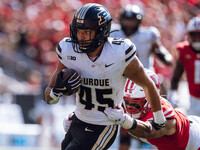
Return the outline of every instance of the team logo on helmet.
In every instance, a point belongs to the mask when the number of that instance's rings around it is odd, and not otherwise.
[[[99,23],[98,21],[99,26],[107,22],[107,19],[108,15],[102,7],[101,9],[103,10],[101,11],[97,14],[98,19],[99,17]]]

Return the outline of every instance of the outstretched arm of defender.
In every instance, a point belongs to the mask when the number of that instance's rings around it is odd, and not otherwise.
[[[146,121],[146,122],[136,119],[134,119],[127,114],[125,114],[123,109],[122,107],[119,107],[115,108],[106,108],[106,110],[104,112],[110,121],[116,124],[119,124],[128,131],[131,135],[141,138],[156,138],[161,137],[165,135],[171,135],[175,133],[176,131],[176,120],[174,119],[168,119],[165,127],[161,128],[160,130],[156,130],[153,126],[153,123],[149,121]]]
[[[130,79],[138,85],[142,87],[144,90],[146,97],[149,102],[151,106],[151,108],[154,114],[154,120],[157,125],[161,128],[165,126],[166,120],[163,114],[161,106],[160,97],[160,96],[155,85],[148,75],[145,72],[142,64],[136,56],[125,69],[124,74],[126,77]]]
[[[137,125],[135,129],[128,129],[128,131],[130,134],[140,138],[157,138],[161,137],[165,135],[171,135],[175,133],[176,131],[176,120],[174,119],[168,119],[165,127],[160,129],[161,130],[157,130],[153,128],[152,123],[148,121],[144,122],[140,120],[137,120],[136,118]]]

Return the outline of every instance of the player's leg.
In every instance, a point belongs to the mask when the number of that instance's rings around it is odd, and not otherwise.
[[[200,116],[200,108],[199,110],[200,106],[200,98],[195,98],[197,97],[190,96],[190,108],[188,112],[188,115],[195,115]]]
[[[112,125],[107,126],[103,126],[90,124],[84,122],[80,120],[75,116],[72,119],[72,123],[70,129],[73,139],[68,145],[65,149],[66,150],[75,150],[79,149],[84,150],[108,149],[113,143],[116,137],[118,129],[118,127],[117,125],[111,126]]]
[[[61,144],[61,150],[65,150],[67,146],[69,145],[69,143],[73,140],[73,138],[71,133],[72,133],[72,129],[71,129],[72,125],[70,125],[68,132],[65,134],[65,138],[63,140]],[[72,116],[72,118],[71,118],[73,121],[74,115]],[[71,124],[72,124],[72,123]]]
[[[187,145],[186,150],[195,150],[200,149],[200,117],[196,116],[188,116],[188,120],[189,119],[191,123],[190,122],[189,140]]]
[[[66,132],[66,134],[65,137],[62,142],[61,145],[61,150],[65,150],[65,149],[69,144],[72,140],[73,139],[70,133],[70,129],[67,134]]]
[[[126,130],[122,128],[120,128],[120,143],[119,150],[129,150],[131,143],[131,136],[127,133],[129,132],[124,131]]]

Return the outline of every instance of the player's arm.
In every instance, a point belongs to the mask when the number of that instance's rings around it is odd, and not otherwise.
[[[131,135],[141,138],[157,138],[161,137],[165,135],[171,135],[175,133],[176,131],[176,120],[174,119],[167,119],[167,122],[165,127],[160,129],[161,130],[157,130],[152,127],[152,123],[148,121],[144,122],[145,121],[137,120],[138,119],[134,120],[137,122],[137,127],[136,125],[135,129],[128,129],[128,131]]]
[[[178,84],[184,71],[184,69],[182,63],[180,59],[178,59],[176,63],[176,66],[174,70],[173,76],[171,82],[171,90],[176,90],[178,88]]]
[[[138,85],[140,86],[144,89],[145,93],[146,96],[149,101],[150,104],[153,112],[160,110],[161,110],[161,106],[159,94],[154,83],[153,82],[148,76],[145,72],[142,64],[136,56],[128,65],[125,69],[124,71],[124,75],[128,78],[130,79]]]
[[[178,88],[178,84],[180,80],[182,75],[183,75],[184,69],[181,61],[178,57],[177,63],[176,61],[176,66],[174,70],[173,76],[171,80],[171,89],[169,94],[169,98],[168,98],[173,107],[177,107],[177,106],[179,99],[177,96],[177,92],[176,91]]]
[[[163,114],[163,112],[161,108],[160,96],[155,85],[148,75],[145,72],[142,64],[136,56],[128,65],[125,69],[124,71],[124,75],[128,78],[130,79],[138,85],[142,87],[144,90],[146,97],[150,104],[154,115],[154,120],[156,123],[156,124],[160,125],[160,127],[164,126],[166,120]]]
[[[65,66],[59,61],[56,69],[52,76],[48,85],[46,89],[45,90],[45,100],[48,105],[50,103],[48,102],[54,99],[50,96],[50,94],[52,90],[55,85],[57,77],[57,76],[61,70],[67,68],[66,66]]]
[[[160,41],[153,43],[151,51],[153,52],[151,53],[154,53],[159,59],[160,60],[165,64],[169,66],[172,66],[173,62],[173,57],[169,52],[163,45],[158,42]]]

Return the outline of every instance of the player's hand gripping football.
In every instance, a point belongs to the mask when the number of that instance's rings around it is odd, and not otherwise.
[[[74,116],[74,112],[71,113],[67,116],[64,118],[63,123],[63,127],[65,132],[67,133],[71,125],[72,119],[73,114]]]
[[[78,91],[78,89],[81,83],[81,76],[74,70],[72,70],[70,74],[65,78],[63,79],[64,70],[65,69],[61,70],[57,76],[56,83],[53,89],[53,92],[55,95],[60,97],[64,95],[70,95]]]
[[[58,103],[59,100],[61,96],[66,95],[71,95],[77,92],[81,84],[81,75],[80,77],[79,73],[72,69],[68,69],[68,68],[60,71],[57,76],[55,85],[52,89],[50,93],[50,97],[52,98],[54,98],[47,103],[50,104],[54,104]]]

